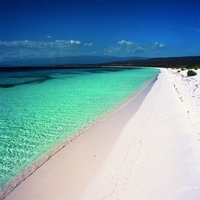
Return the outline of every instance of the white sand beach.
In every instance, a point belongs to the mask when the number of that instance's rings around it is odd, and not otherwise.
[[[184,71],[178,74],[175,70],[165,69],[161,69],[158,79],[144,99],[136,112],[132,111],[136,108],[132,104],[128,104],[93,127],[69,144],[44,164],[34,173],[24,181],[7,196],[4,200],[115,200],[200,200],[200,70],[198,70],[198,75],[194,77],[185,77]]]

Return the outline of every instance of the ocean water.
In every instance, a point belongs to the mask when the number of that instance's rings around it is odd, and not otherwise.
[[[158,74],[158,70],[150,68],[138,68],[134,69],[126,68],[86,68],[84,69],[36,69],[5,72],[0,73],[0,188],[2,188],[31,164],[35,162],[43,155],[48,155],[49,150],[54,148],[60,143],[67,138],[78,132],[114,109],[119,106],[145,85],[150,79]]]

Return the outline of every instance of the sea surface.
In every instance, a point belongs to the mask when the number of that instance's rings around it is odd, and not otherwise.
[[[46,155],[48,158],[48,152],[56,147],[60,143],[86,127],[122,104],[147,84],[147,82],[158,74],[159,70],[151,68],[116,68],[93,68],[71,69],[33,69],[15,70],[0,72],[0,188],[3,188],[29,166],[34,164],[40,157]]]

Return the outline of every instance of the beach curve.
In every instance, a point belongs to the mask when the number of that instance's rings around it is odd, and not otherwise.
[[[78,154],[77,157],[77,161],[73,162],[74,158],[70,157],[72,156],[82,150],[83,158],[88,156],[85,154],[90,154],[89,150],[93,149],[95,150],[95,145],[93,140],[102,141],[102,146],[103,144],[105,153],[100,155],[97,160],[102,159],[99,165],[95,166],[99,168],[103,161],[102,156],[107,156],[108,152],[111,148],[114,142],[117,138],[121,131],[123,127],[136,111],[155,81],[156,81],[157,75],[147,81],[145,85],[136,93],[128,99],[122,104],[113,110],[104,115],[99,119],[90,124],[81,130],[65,140],[49,152],[47,156],[45,155],[40,158],[37,162],[31,165],[8,184],[0,193],[1,197],[7,196],[13,189],[17,191],[20,185],[26,183],[28,179],[33,178],[31,177],[41,169],[39,168],[46,166],[46,161],[48,164],[53,157],[57,156],[57,152],[62,151],[67,144],[67,155],[69,153],[69,157],[64,156],[67,163],[70,161],[69,165],[72,166],[72,165],[76,166],[75,162],[84,162],[84,160],[79,161]],[[69,145],[73,145],[74,149],[72,155],[70,154]],[[88,146],[88,150],[83,149],[83,146]],[[80,143],[76,140],[81,136]],[[48,178],[46,182],[50,182]],[[113,123],[116,125],[112,127]],[[69,172],[72,169],[70,167]],[[62,167],[67,167],[66,165]],[[88,161],[89,163],[92,161]],[[85,185],[85,183],[82,184]]]
[[[163,199],[178,200],[199,199],[200,195],[199,166],[198,126],[199,122],[196,117],[199,113],[192,112],[181,100],[173,84],[178,85],[172,74],[167,69],[162,69],[158,79],[144,99],[142,104],[134,115],[130,109],[125,109],[125,115],[122,115],[122,109],[115,113],[119,115],[118,121],[112,121],[115,117],[111,116],[94,126],[96,131],[95,134],[87,134],[91,129],[69,144],[65,152],[65,148],[53,157],[5,198],[6,200],[41,199],[39,200],[53,199],[88,200],[109,199],[118,199],[123,200],[127,199],[154,200]],[[109,128],[110,135],[106,134],[106,122]],[[119,127],[122,120],[125,121],[122,127]],[[130,113],[130,118],[122,118]],[[68,159],[72,160],[69,164]]]

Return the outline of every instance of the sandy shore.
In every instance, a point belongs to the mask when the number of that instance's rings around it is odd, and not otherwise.
[[[54,156],[21,184],[4,199],[9,200],[69,200],[99,200],[101,199],[108,200],[114,199],[123,200],[195,200],[200,199],[200,115],[198,101],[200,84],[197,79],[193,80],[187,78],[171,70],[161,70],[161,73],[148,94],[143,93],[135,103],[131,102],[117,112],[107,118],[99,123],[72,142]],[[190,84],[189,89],[195,85],[195,91],[193,90],[191,95],[184,85],[188,81]],[[135,106],[141,105],[137,111]]]

